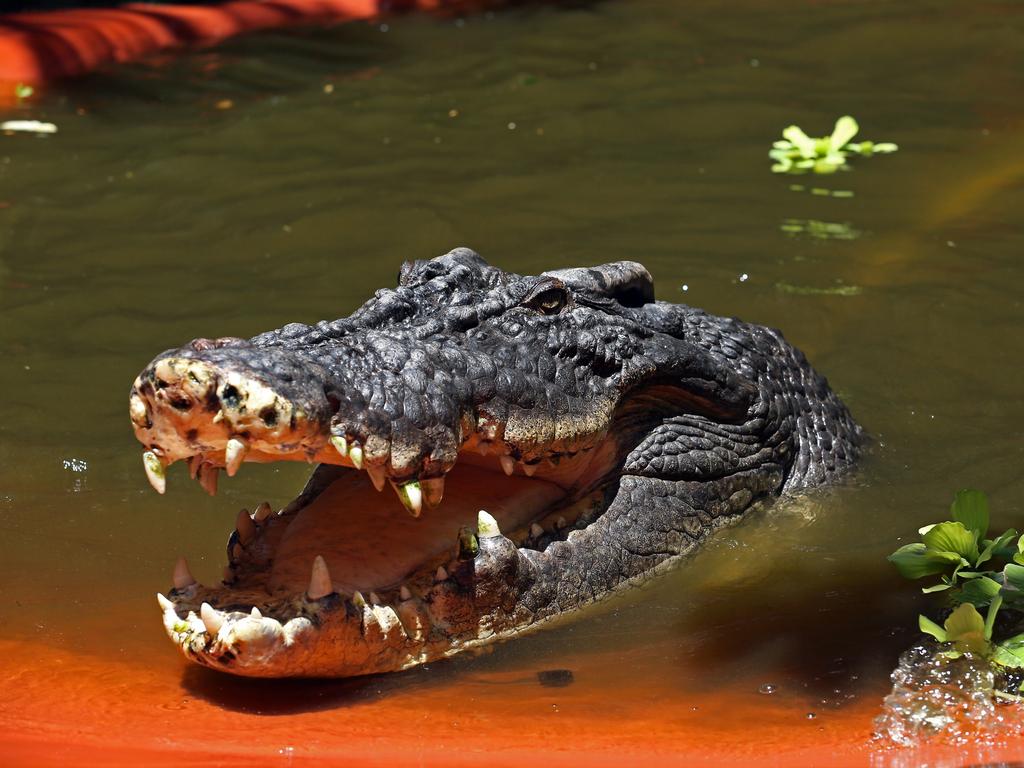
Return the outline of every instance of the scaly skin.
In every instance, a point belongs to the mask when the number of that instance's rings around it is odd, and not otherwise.
[[[167,632],[189,657],[211,667],[251,676],[348,675],[397,670],[527,631],[580,610],[679,561],[710,533],[765,500],[836,479],[855,462],[863,434],[822,377],[774,330],[654,300],[650,274],[632,261],[523,277],[489,266],[471,250],[457,249],[437,259],[404,264],[396,290],[381,290],[350,317],[311,326],[295,324],[245,340],[198,340],[160,355],[138,376],[131,394],[131,419],[147,453],[147,474],[162,493],[165,466],[185,458],[203,486],[214,493],[220,466],[234,474],[243,461],[306,460],[320,463],[303,494],[279,513],[242,514],[229,545],[230,569],[222,586],[198,586],[180,562],[169,598],[160,597]],[[413,516],[379,523],[405,547],[425,547],[414,565],[394,566],[398,551],[377,553],[356,568],[345,548],[356,535],[332,533],[335,525],[355,526],[363,538],[381,513],[356,500],[368,484],[390,484]],[[487,509],[505,506],[500,523],[481,512],[476,532],[453,524],[449,548],[428,543],[430,523],[443,521],[446,478],[451,497],[470,495]],[[465,522],[457,500],[447,514]],[[293,573],[311,574],[304,592]]]

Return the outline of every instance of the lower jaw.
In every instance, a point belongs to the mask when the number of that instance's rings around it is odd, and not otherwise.
[[[518,546],[540,551],[552,541],[564,539],[576,522],[591,518],[601,502],[601,492],[569,502],[563,489],[540,478],[511,477],[468,464],[456,466],[449,475],[442,504],[413,519],[391,493],[377,494],[362,472],[346,471],[308,505],[269,516],[235,537],[229,578],[222,587],[207,587],[181,579],[163,606],[165,630],[187,656],[200,664],[246,676],[344,676],[398,670],[519,632],[511,618],[481,611],[490,600],[487,581],[524,557]],[[319,555],[329,570],[329,589],[311,590],[311,565]],[[498,534],[478,515],[483,506],[501,529]]]

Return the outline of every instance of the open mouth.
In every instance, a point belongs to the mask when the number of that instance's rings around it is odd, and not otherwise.
[[[207,666],[250,676],[341,675],[400,669],[493,640],[505,631],[491,620],[520,611],[517,589],[532,560],[597,520],[608,504],[621,461],[615,440],[604,436],[572,451],[548,449],[517,457],[491,432],[473,431],[460,447],[454,464],[439,478],[394,477],[389,464],[370,464],[367,448],[374,436],[341,437],[317,426],[300,407],[256,381],[230,375],[198,360],[161,361],[146,371],[133,388],[130,413],[147,450],[143,459],[152,485],[163,493],[165,466],[187,460],[192,476],[213,494],[221,468],[233,476],[245,461],[304,459],[317,464],[303,492],[278,512],[265,502],[239,513],[227,547],[229,562],[221,585],[198,585],[182,558],[174,568],[173,589],[159,597],[166,633],[188,657]]]

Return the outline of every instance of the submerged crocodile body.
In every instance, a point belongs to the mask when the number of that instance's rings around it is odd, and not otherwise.
[[[244,461],[300,460],[318,463],[303,493],[277,513],[266,503],[240,514],[228,544],[229,565],[222,585],[200,586],[179,560],[170,593],[159,596],[166,632],[189,658],[216,669],[248,676],[345,676],[402,669],[521,633],[567,616],[680,560],[712,532],[763,501],[838,478],[857,458],[862,432],[820,375],[774,330],[655,300],[651,275],[632,261],[523,277],[491,266],[468,248],[402,266],[398,288],[382,290],[349,317],[312,326],[293,324],[249,339],[199,339],[158,356],[134,381],[129,408],[151,483],[163,493],[166,465],[187,460],[192,476],[213,494],[221,468],[232,477]]]

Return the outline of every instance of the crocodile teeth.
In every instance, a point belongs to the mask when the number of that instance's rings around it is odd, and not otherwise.
[[[377,606],[382,605],[378,595],[372,590],[369,595],[369,603],[373,606]]]
[[[363,469],[363,451],[361,446],[357,443],[354,443],[349,449],[348,456],[353,465],[356,469]]]
[[[150,484],[157,493],[164,494],[166,489],[166,478],[164,465],[157,455],[151,451],[145,451],[143,454],[143,460],[145,472],[148,480]]]
[[[353,594],[351,600],[352,604],[357,607],[362,608],[366,606],[367,602],[363,596],[360,591],[356,590]]]
[[[219,611],[215,609],[207,602],[202,602],[200,609],[200,617],[207,631],[211,636],[215,636],[219,632],[225,621],[223,614]]]
[[[216,424],[221,422],[224,420],[225,416],[223,409],[217,411],[217,413],[212,419],[212,423]]]
[[[256,528],[254,523],[247,510],[243,508],[238,513],[236,520],[236,529],[239,535],[240,542],[246,544],[252,540],[256,533]]]
[[[510,476],[514,473],[515,467],[515,461],[511,456],[504,454],[499,459],[503,470],[506,475]]]
[[[538,523],[533,523],[530,527],[530,533],[531,537],[536,538],[540,537],[544,534],[544,530]]]
[[[174,609],[173,603],[161,593],[157,593],[157,600],[162,612],[166,613],[169,611],[173,611]]]
[[[491,447],[491,442],[482,440],[477,443],[477,450],[480,455],[485,456],[489,455]]]
[[[193,481],[196,479],[203,464],[203,459],[201,455],[197,454],[188,459],[188,465],[190,477]]]
[[[484,510],[478,511],[478,528],[477,532],[478,538],[493,538],[501,535],[500,529],[498,524],[494,517]]]
[[[196,581],[190,572],[186,559],[182,556],[177,561],[174,568],[172,578],[173,585],[176,590],[182,590],[196,583]]]
[[[441,502],[444,494],[445,484],[445,478],[439,478],[421,479],[420,484],[423,494],[424,502],[430,507],[437,507]]]
[[[226,472],[229,477],[233,477],[237,472],[245,458],[248,448],[245,442],[239,438],[233,437],[227,443],[225,453],[225,462]]]
[[[400,500],[413,517],[419,517],[421,513],[423,497],[421,486],[417,480],[402,484],[393,484],[394,489]]]
[[[256,606],[253,606],[251,611],[250,616],[255,619],[262,619],[262,614]]]
[[[261,523],[267,519],[273,514],[273,510],[268,502],[262,501],[255,510],[253,517],[256,522]]]
[[[372,466],[367,466],[366,471],[373,485],[378,492],[383,491],[386,481],[386,475],[384,470],[382,467]]]
[[[217,492],[217,488],[219,472],[218,468],[208,463],[203,463],[198,472],[198,481],[202,488],[211,496],[215,496]]]
[[[400,588],[399,596],[402,601],[406,601],[412,599],[412,594],[408,587],[403,584]]]
[[[435,574],[434,580],[437,582],[441,582],[447,580],[448,576],[448,573],[444,566],[439,566]]]
[[[307,591],[307,597],[312,600],[318,600],[334,592],[333,586],[326,562],[322,556],[317,555],[313,562],[310,581]]]
[[[330,442],[339,454],[340,456],[344,458],[349,456],[349,448],[347,440],[344,437],[335,435],[330,438]]]
[[[529,464],[523,463],[523,470],[524,474],[528,477],[533,477],[537,469],[536,464]]]

